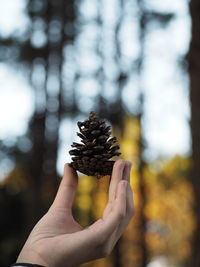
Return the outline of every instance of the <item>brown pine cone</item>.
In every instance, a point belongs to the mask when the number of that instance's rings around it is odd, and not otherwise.
[[[95,112],[90,112],[89,118],[83,122],[78,122],[77,124],[80,130],[77,134],[81,139],[82,144],[74,142],[71,146],[75,149],[70,150],[69,153],[72,157],[72,161],[69,165],[76,170],[80,171],[84,174],[91,176],[95,176],[99,178],[106,175],[111,175],[113,167],[115,161],[110,160],[113,156],[118,156],[122,153],[118,152],[120,147],[117,143],[117,137],[111,137],[111,127],[106,125],[105,121],[98,118]]]

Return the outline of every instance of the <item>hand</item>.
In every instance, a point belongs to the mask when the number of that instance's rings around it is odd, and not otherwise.
[[[22,250],[16,262],[23,262],[39,264],[49,267],[68,266],[68,267],[77,266],[82,263],[107,256],[111,251],[123,232],[130,220],[133,214],[133,202],[132,191],[130,185],[130,173],[131,163],[119,159],[114,165],[109,190],[109,199],[102,217],[87,228],[82,228],[74,219],[72,213],[72,205],[76,190],[78,179],[76,172],[65,163],[64,174],[55,199],[49,210],[36,225],[33,229]]]

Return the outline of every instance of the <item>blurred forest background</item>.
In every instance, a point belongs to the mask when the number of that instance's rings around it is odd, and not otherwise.
[[[200,127],[200,2],[196,0],[168,0],[164,1],[150,0],[1,0],[0,15],[0,198],[0,266],[5,267],[14,262],[31,228],[44,213],[52,202],[62,175],[64,163],[71,161],[68,152],[72,141],[76,141],[76,122],[86,118],[91,110],[97,111],[100,116],[107,119],[113,126],[114,134],[118,136],[121,146],[122,158],[132,162],[131,184],[133,188],[136,208],[135,215],[113,252],[108,258],[95,261],[84,265],[90,267],[122,267],[200,267]],[[100,216],[107,200],[108,177],[98,180],[80,175],[79,185],[74,207],[74,215],[82,225],[88,225]]]

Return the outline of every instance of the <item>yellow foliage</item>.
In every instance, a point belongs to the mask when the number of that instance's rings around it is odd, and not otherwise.
[[[147,204],[145,210],[145,214],[148,219],[150,227],[147,233],[147,242],[151,255],[155,256],[162,252],[162,253],[175,261],[180,261],[183,259],[188,257],[190,253],[190,247],[189,242],[195,227],[194,216],[192,209],[193,195],[192,187],[188,180],[186,180],[187,174],[190,164],[189,160],[176,156],[170,161],[164,164],[162,169],[157,173],[149,171],[149,170],[145,172],[147,184],[146,186],[147,192]]]
[[[87,194],[80,194],[82,195],[78,195],[76,199],[76,204],[81,210],[85,211],[89,211],[91,209],[92,205],[92,201],[91,197]]]
[[[81,176],[80,180],[79,178],[78,187],[78,192],[85,193],[90,193],[93,189],[96,183],[96,181],[94,177],[88,176]]]
[[[140,128],[138,120],[134,117],[128,116],[125,119],[125,125],[123,133],[123,135],[120,139],[120,144],[121,150],[123,157],[127,160],[133,161],[133,160],[137,161],[138,151],[138,141],[140,134]]]

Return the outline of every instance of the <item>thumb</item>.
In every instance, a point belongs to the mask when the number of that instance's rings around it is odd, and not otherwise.
[[[62,179],[56,196],[54,201],[52,205],[53,208],[69,208],[71,209],[73,202],[77,186],[78,182],[78,177],[76,171],[73,169],[67,164],[65,164],[64,169],[64,175]]]

